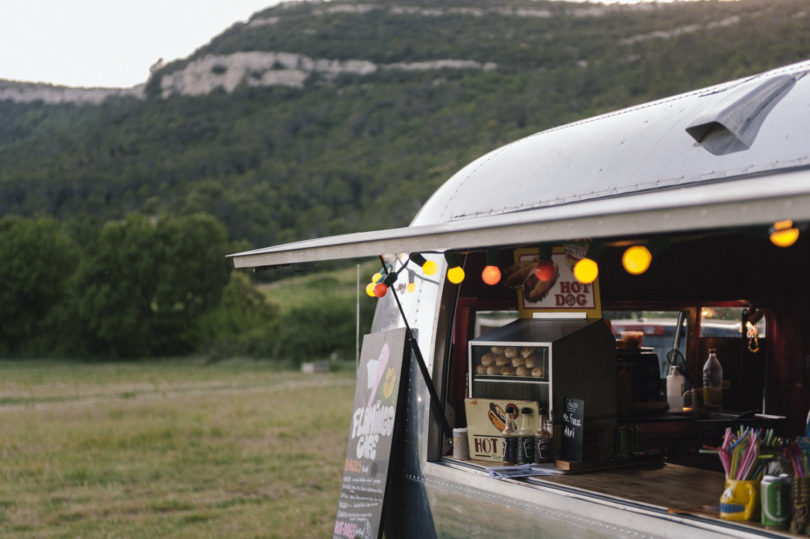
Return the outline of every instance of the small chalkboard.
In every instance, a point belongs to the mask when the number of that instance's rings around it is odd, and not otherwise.
[[[333,535],[334,538],[381,537],[382,533],[381,519],[393,445],[401,385],[403,369],[406,346],[406,329],[399,329],[364,336],[359,368],[357,372],[355,396],[342,483]]]
[[[565,397],[562,421],[562,433],[561,456],[563,460],[581,462],[583,449],[583,430],[584,410],[585,402],[582,400]]]

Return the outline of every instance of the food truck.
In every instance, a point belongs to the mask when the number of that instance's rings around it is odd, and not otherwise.
[[[372,391],[355,412],[344,478],[367,468],[365,458],[374,453],[371,468],[387,470],[380,486],[383,502],[371,523],[355,519],[341,500],[334,535],[340,536],[470,537],[582,537],[617,536],[654,537],[779,536],[792,533],[790,527],[763,524],[759,512],[768,500],[736,499],[727,479],[744,481],[761,475],[786,471],[797,497],[787,507],[799,516],[805,483],[795,439],[805,435],[810,399],[810,241],[805,230],[810,217],[810,76],[810,61],[539,132],[488,153],[461,169],[436,191],[407,227],[314,239],[231,255],[237,268],[262,268],[363,257],[379,259],[381,268],[366,290],[379,301],[358,374],[358,390]],[[533,437],[541,414],[547,416],[554,454],[551,463],[503,466],[506,414],[528,421]],[[746,464],[723,460],[746,435],[759,452]],[[388,435],[396,436],[387,447],[351,446],[355,434]],[[749,507],[747,518],[731,515],[736,505]],[[403,365],[401,373],[383,375],[386,365]],[[673,366],[683,380],[672,390]],[[362,421],[373,412],[377,431]],[[391,400],[371,406],[377,392]],[[804,535],[807,523],[798,522],[792,531]]]

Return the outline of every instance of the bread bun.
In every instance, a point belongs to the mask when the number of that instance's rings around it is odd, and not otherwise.
[[[536,358],[532,357],[530,357],[525,359],[524,366],[529,369],[532,369],[538,366],[538,362]]]
[[[505,347],[503,351],[504,355],[508,358],[510,359],[516,357],[518,353],[517,348],[513,347]]]
[[[503,347],[499,346],[492,346],[491,348],[491,352],[494,354],[499,355],[503,353]]]
[[[505,366],[510,363],[510,360],[503,356],[497,356],[495,359],[495,364],[497,367],[501,367]]]
[[[520,357],[521,356],[517,356],[512,359],[511,363],[513,367],[520,367],[524,365],[524,358]]]
[[[531,372],[531,376],[537,378],[543,378],[544,376],[544,369],[541,367],[535,367]]]
[[[486,374],[491,375],[496,375],[500,374],[501,369],[500,368],[493,365],[492,365],[486,368]]]
[[[503,367],[502,367],[501,371],[502,375],[507,376],[514,376],[516,371],[517,370],[513,367],[508,365]]]
[[[534,353],[534,348],[528,347],[524,347],[520,349],[520,353],[521,357],[526,358],[531,357]]]
[[[528,368],[521,366],[520,366],[516,368],[516,375],[519,376],[525,377],[530,376],[531,372]]]
[[[480,374],[482,375],[487,373],[487,367],[483,365],[480,365],[476,366],[476,374]]]
[[[495,356],[493,354],[489,353],[485,353],[481,358],[481,364],[486,367],[487,367],[493,364],[495,360]]]

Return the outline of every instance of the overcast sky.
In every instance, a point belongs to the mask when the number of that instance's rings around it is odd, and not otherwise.
[[[245,21],[255,12],[276,4],[277,0],[0,0],[0,79],[90,87],[129,87],[147,81],[150,66],[161,58],[166,62],[187,56],[237,21]],[[627,4],[645,0],[622,0]],[[610,4],[616,0],[602,0]]]

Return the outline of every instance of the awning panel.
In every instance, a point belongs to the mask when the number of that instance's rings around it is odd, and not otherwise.
[[[538,209],[436,224],[354,233],[291,243],[230,255],[236,268],[276,266],[330,260],[375,257],[385,253],[437,252],[443,251],[567,241],[585,238],[640,235],[765,224],[782,219],[810,221],[810,171],[803,169],[777,174],[669,189],[662,189],[634,194]]]

